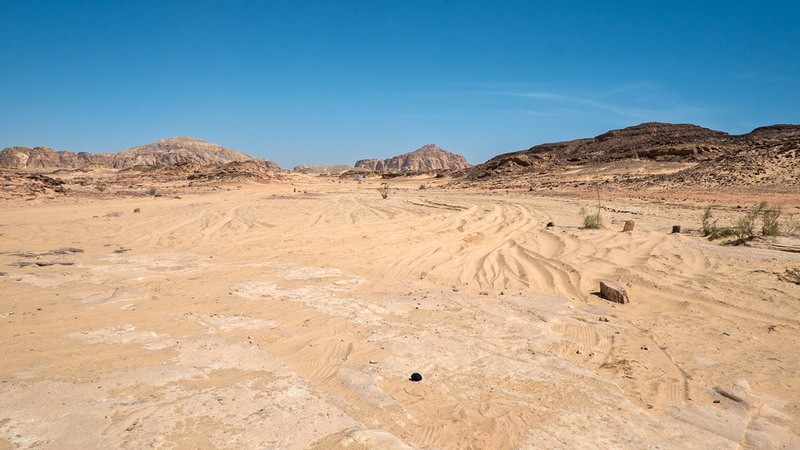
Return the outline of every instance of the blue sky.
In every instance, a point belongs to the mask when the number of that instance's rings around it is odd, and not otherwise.
[[[285,169],[297,164],[352,164],[358,158],[394,156],[433,142],[478,164],[493,156],[547,142],[593,136],[611,129],[652,121],[691,123],[736,134],[773,123],[800,123],[800,2],[568,1],[190,1],[0,1],[0,147],[23,145],[77,151],[116,151],[175,135],[193,136],[278,162]]]

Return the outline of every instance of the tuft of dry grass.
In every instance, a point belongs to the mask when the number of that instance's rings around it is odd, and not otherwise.
[[[784,274],[777,275],[780,280],[800,285],[800,268],[787,268]]]
[[[383,199],[387,199],[389,194],[390,188],[388,183],[384,182],[385,183],[381,183],[381,185],[378,189],[378,190],[380,194]]]

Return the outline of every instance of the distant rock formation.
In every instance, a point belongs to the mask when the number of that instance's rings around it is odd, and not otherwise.
[[[48,147],[37,147],[33,148],[25,147],[9,147],[0,151],[0,166],[21,169],[29,168],[34,169],[65,168],[75,168],[84,167],[95,163],[95,160],[106,154],[99,154],[95,155],[85,152],[76,153],[65,151],[54,151]]]
[[[197,139],[189,137],[174,137],[121,151],[114,155],[112,167],[121,169],[136,166],[168,166],[185,163],[192,163],[204,165],[213,164],[225,164],[231,162],[252,160],[253,158],[241,152]]]
[[[414,151],[383,160],[375,159],[366,159],[357,161],[354,167],[357,169],[365,169],[373,171],[393,171],[424,172],[442,170],[459,170],[471,167],[464,156],[446,151],[433,144],[428,144]]]
[[[271,170],[280,170],[279,166],[270,160],[257,159],[238,151],[194,138],[188,137],[175,137],[113,153],[99,153],[55,151],[47,147],[9,147],[0,151],[0,166],[22,169],[53,169],[64,168],[73,169],[96,165],[118,169],[124,169],[136,166],[171,166],[179,164],[218,165],[234,162],[257,161]]]
[[[292,170],[295,172],[310,174],[325,175],[338,175],[353,169],[353,167],[348,165],[323,165],[313,166],[309,167],[304,165],[295,166]]]

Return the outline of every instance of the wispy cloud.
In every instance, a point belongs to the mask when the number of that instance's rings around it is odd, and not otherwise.
[[[527,90],[492,91],[493,95],[518,98],[528,100],[531,107],[540,111],[544,108],[552,112],[553,116],[571,112],[583,115],[593,115],[599,113],[609,114],[620,119],[647,121],[675,121],[695,119],[709,112],[707,108],[692,105],[682,100],[677,94],[652,83],[638,82],[599,89]]]

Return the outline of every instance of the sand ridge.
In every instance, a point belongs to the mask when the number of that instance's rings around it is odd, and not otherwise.
[[[105,447],[178,446],[301,448],[609,448],[674,447],[726,448],[800,445],[800,358],[796,353],[800,324],[800,286],[778,279],[786,268],[800,266],[800,254],[764,249],[719,246],[691,234],[670,235],[671,224],[699,222],[698,207],[608,202],[607,230],[582,230],[577,212],[586,200],[511,193],[416,189],[417,180],[399,181],[386,201],[376,193],[377,181],[338,183],[296,176],[294,184],[244,185],[241,189],[175,198],[117,199],[94,202],[7,203],[0,219],[0,263],[7,275],[0,277],[0,332],[7,354],[0,376],[0,447]],[[73,265],[15,267],[19,252],[46,252],[67,245],[85,250],[62,257]],[[620,307],[593,296],[600,278],[626,285],[634,302]],[[633,233],[619,233],[626,219],[637,221]],[[412,371],[424,374],[420,384],[407,380]]]

